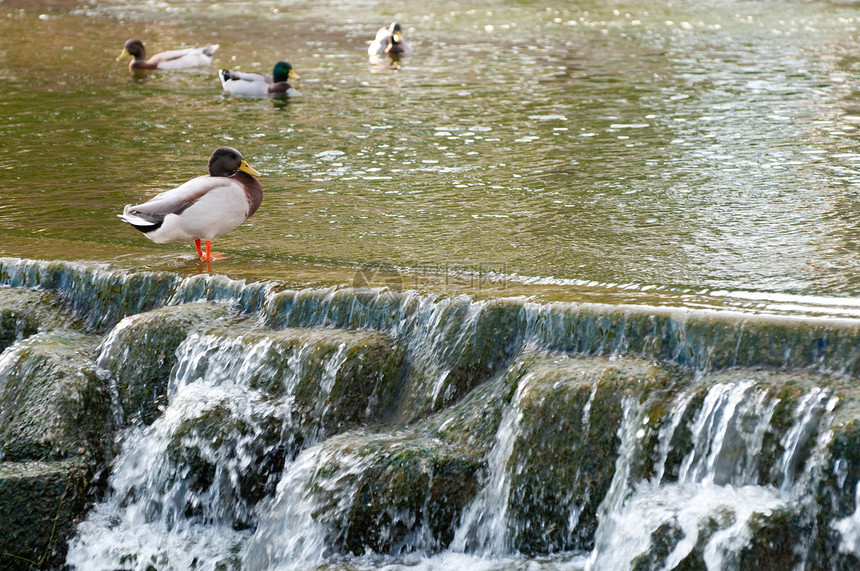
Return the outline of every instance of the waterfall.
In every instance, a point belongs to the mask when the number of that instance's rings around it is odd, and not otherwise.
[[[836,406],[827,391],[815,387],[802,397],[793,415],[794,422],[780,440],[784,450],[776,465],[782,487],[762,486],[759,462],[765,435],[772,429],[770,422],[779,401],[748,379],[734,384],[716,384],[709,388],[691,425],[692,447],[681,463],[677,482],[663,481],[667,444],[691,400],[689,395],[677,404],[666,429],[659,434],[661,455],[655,478],[628,483],[628,466],[643,431],[633,433],[638,423],[625,423],[621,431],[622,444],[612,489],[601,506],[603,514],[588,569],[628,569],[638,561],[648,561],[670,570],[689,558],[694,548],[704,543],[700,563],[711,569],[731,569],[735,567],[739,552],[748,546],[751,535],[750,522],[756,514],[770,514],[801,501],[805,486],[797,484],[809,476],[810,467],[805,473],[796,471],[803,456],[811,455],[804,443],[821,430],[823,412]],[[660,544],[662,553],[653,548]]]
[[[134,566],[164,563],[175,569],[214,569],[236,558],[251,535],[247,528],[256,526],[259,515],[256,504],[268,488],[273,489],[286,460],[300,449],[322,438],[325,432],[317,427],[303,433],[290,404],[314,346],[309,343],[285,352],[270,339],[253,340],[237,337],[191,334],[177,349],[177,361],[169,380],[169,402],[163,414],[148,427],[133,427],[122,434],[123,446],[110,478],[110,495],[79,528],[78,536],[71,546],[68,562],[77,568]],[[319,404],[334,386],[335,376],[345,361],[345,342],[324,363]],[[260,377],[277,379],[281,395],[275,402],[262,391],[252,387]],[[289,366],[279,369],[271,353],[277,353]],[[325,412],[320,403],[314,413],[320,418]],[[110,350],[110,343],[104,343],[103,353]]]
[[[0,340],[0,468],[44,476],[46,466],[88,490],[92,508],[79,503],[60,555],[71,569],[377,569],[384,568],[569,569],[748,568],[767,560],[798,569],[832,561],[849,568],[860,556],[860,447],[860,398],[855,387],[860,368],[860,322],[509,299],[480,300],[365,288],[290,289],[275,283],[247,283],[220,276],[179,277],[168,273],[135,273],[76,264],[0,259]]]
[[[488,459],[489,471],[488,482],[465,511],[451,547],[453,552],[474,552],[485,556],[498,557],[505,554],[509,551],[508,539],[509,523],[507,515],[510,493],[509,463],[513,450],[515,439],[519,436],[522,413],[518,407],[523,394],[528,388],[529,381],[532,377],[528,375],[520,381],[511,403],[507,406],[495,437],[495,442]]]

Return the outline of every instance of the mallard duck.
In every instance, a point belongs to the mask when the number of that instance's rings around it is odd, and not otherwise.
[[[211,246],[212,240],[233,230],[255,213],[262,201],[263,190],[257,178],[261,175],[247,163],[239,151],[230,147],[220,147],[213,152],[208,163],[208,175],[196,177],[173,189],[166,191],[139,205],[126,205],[120,218],[142,232],[155,243],[194,242],[200,259],[204,261],[212,261]],[[205,255],[201,248],[201,240],[205,242]]]
[[[296,92],[288,82],[289,79],[298,79],[299,77],[288,62],[280,61],[275,64],[272,74],[243,72],[223,69],[218,72],[221,83],[225,92],[234,95],[262,97],[271,94],[292,94]]]
[[[375,38],[368,48],[368,55],[372,56],[376,55],[391,54],[402,54],[410,52],[410,48],[406,41],[402,31],[401,26],[398,22],[394,22],[388,27],[379,28]]]
[[[140,40],[131,39],[125,43],[122,53],[117,57],[117,61],[129,56],[133,58],[129,64],[129,69],[146,69],[175,70],[207,66],[211,64],[212,58],[219,45],[215,44],[194,48],[181,49],[158,53],[147,60],[144,45]]]

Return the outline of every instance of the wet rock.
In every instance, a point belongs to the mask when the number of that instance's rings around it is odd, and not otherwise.
[[[150,424],[162,411],[166,402],[168,381],[171,369],[176,363],[176,350],[190,333],[215,327],[219,321],[234,313],[225,306],[207,303],[193,303],[176,306],[169,306],[127,317],[114,327],[101,345],[97,365],[105,370],[114,381],[126,422]]]
[[[395,394],[403,360],[403,352],[387,337],[378,333],[320,329],[287,329],[276,331],[235,326],[216,329],[200,342],[208,344],[204,354],[226,351],[233,354],[253,355],[248,367],[240,372],[233,369],[232,380],[243,384],[242,395],[232,399],[197,405],[199,411],[183,421],[173,434],[168,451],[172,468],[180,478],[185,478],[189,493],[187,515],[208,518],[215,517],[203,512],[213,493],[224,497],[218,504],[231,507],[217,518],[229,518],[237,529],[254,525],[254,505],[264,497],[273,494],[286,463],[307,446],[325,438],[387,415]],[[196,369],[178,371],[177,385],[208,375],[207,368],[217,365],[201,358],[192,360]],[[182,388],[172,397],[181,399]]]
[[[51,332],[34,335],[8,349],[0,362],[0,457],[5,460],[27,460],[60,459],[82,455],[100,458],[112,428],[110,398],[106,385],[93,373],[91,359],[99,339],[88,335],[66,330],[56,330]]]
[[[474,496],[477,486],[476,472],[484,467],[481,459],[467,450],[417,436],[397,435],[373,435],[365,438],[353,437],[343,442],[343,450],[318,467],[318,474],[338,474],[337,480],[331,480],[316,514],[318,520],[331,526],[330,545],[341,553],[363,554],[369,549],[378,553],[406,553],[420,549],[432,551],[443,549],[452,541],[462,510]],[[341,463],[348,457],[363,467],[357,471]]]
[[[456,329],[451,327],[452,333],[443,342],[449,349],[443,353],[442,359],[450,367],[444,383],[444,387],[437,391],[438,396],[433,401],[433,410],[448,406],[460,399],[472,389],[509,364],[520,347],[525,319],[521,302],[513,300],[494,300],[477,306],[474,315],[469,315],[468,310],[459,312],[458,319],[464,322]]]
[[[807,561],[800,538],[809,536],[809,529],[802,529],[801,520],[793,509],[784,508],[768,514],[755,513],[748,522],[751,534],[749,542],[741,551],[739,557],[739,569],[743,571],[769,568],[780,569],[801,569]]]
[[[276,331],[252,328],[235,337],[241,351],[254,351],[258,365],[248,379],[250,386],[263,392],[271,398],[290,397],[293,417],[307,434],[331,435],[353,426],[379,419],[389,414],[397,389],[405,356],[403,349],[386,335],[373,332],[359,332],[318,328],[291,328]],[[224,329],[210,333],[217,336],[234,336],[236,330]]]
[[[666,559],[684,537],[684,533],[676,520],[661,524],[651,535],[651,546],[647,553],[636,557],[631,563],[631,571],[654,571],[665,568],[667,563]]]
[[[185,516],[204,520],[229,521],[235,529],[249,528],[256,523],[255,504],[265,497],[273,495],[287,460],[295,457],[304,444],[300,433],[271,410],[259,409],[249,414],[239,415],[226,403],[220,403],[205,410],[197,417],[184,420],[174,433],[167,450],[169,469],[173,471],[175,480],[182,480],[185,493]],[[214,506],[219,506],[220,513],[213,512]]]
[[[8,348],[0,359],[0,502],[0,569],[23,569],[28,565],[57,568],[64,562],[67,539],[77,518],[85,512],[93,498],[88,494],[97,472],[112,451],[112,413],[107,388],[92,371],[91,361],[98,339],[85,334],[60,329],[49,332],[36,334]]]
[[[522,371],[521,383],[526,383],[519,406],[522,414],[521,429],[507,467],[511,480],[510,516],[512,523],[512,547],[525,553],[547,553],[563,550],[592,548],[598,521],[598,508],[608,491],[615,471],[620,442],[619,429],[625,414],[622,400],[629,398],[644,401],[649,392],[672,383],[674,377],[667,370],[653,364],[636,360],[572,359],[560,356],[536,359]],[[636,477],[646,476],[650,467],[647,446],[643,446],[631,470]]]
[[[0,352],[14,343],[41,331],[49,330],[75,323],[69,312],[61,305],[52,301],[53,296],[47,293],[16,289],[6,289],[0,288]]]
[[[2,532],[0,536],[0,570],[17,571],[22,569],[37,568],[58,569],[65,562],[66,540],[71,534],[77,518],[84,513],[89,504],[89,499],[86,493],[88,482],[88,470],[78,458],[64,461],[42,462],[0,462],[0,513],[2,517]]]
[[[81,319],[87,329],[102,333],[114,326],[118,321],[127,316],[156,308],[164,304],[174,290],[180,279],[175,274],[152,272],[141,272],[131,273],[119,270],[108,270],[98,266],[71,262],[53,261],[0,259],[0,283],[19,288],[35,288],[53,292],[58,300]]]

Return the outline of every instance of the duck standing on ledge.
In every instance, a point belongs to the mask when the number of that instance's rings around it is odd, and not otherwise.
[[[388,27],[379,28],[375,38],[368,48],[368,55],[373,56],[387,54],[404,54],[410,52],[410,47],[406,41],[402,31],[401,26],[398,22],[394,22]]]
[[[212,240],[233,230],[255,213],[262,201],[263,191],[257,178],[261,175],[247,163],[239,151],[230,147],[220,147],[213,152],[208,163],[209,175],[196,177],[173,189],[159,194],[143,204],[134,206],[126,205],[120,218],[142,232],[155,243],[194,242],[200,259],[207,262],[212,261],[211,244]],[[205,242],[205,255],[201,247],[201,240]]]
[[[270,94],[281,95],[292,95],[297,93],[288,82],[289,79],[298,79],[299,77],[288,62],[279,61],[274,66],[272,75],[220,69],[218,73],[224,92],[233,95],[262,97]]]
[[[147,61],[144,44],[140,40],[131,39],[125,43],[122,53],[117,57],[117,61],[129,56],[133,58],[128,65],[131,70],[140,69],[176,70],[207,66],[211,64],[212,58],[219,45],[215,44],[201,47],[173,50],[156,54]]]

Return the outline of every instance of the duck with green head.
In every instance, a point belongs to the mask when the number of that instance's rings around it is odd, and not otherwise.
[[[291,79],[298,79],[299,77],[288,62],[280,61],[275,64],[272,74],[244,72],[239,71],[222,69],[218,73],[224,92],[232,95],[262,97],[269,95],[296,95],[297,91],[287,82]]]

